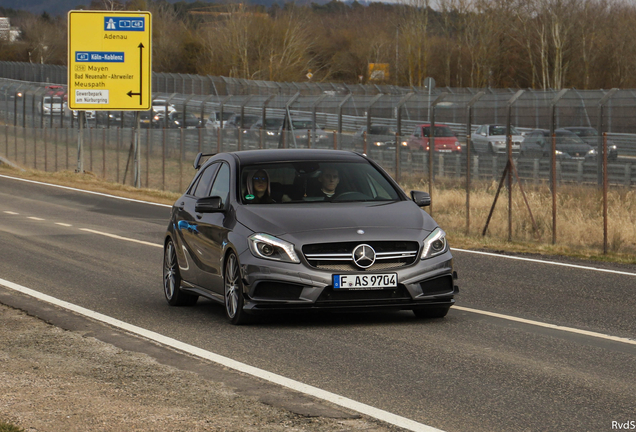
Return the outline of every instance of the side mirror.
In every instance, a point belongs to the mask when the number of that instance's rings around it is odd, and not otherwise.
[[[431,198],[429,194],[430,193],[418,191],[411,191],[411,197],[414,202],[420,207],[423,207],[430,206],[431,202]]]
[[[206,197],[198,199],[195,204],[195,212],[200,213],[208,213],[223,212],[224,210],[222,198],[218,196],[214,196],[212,197]]]

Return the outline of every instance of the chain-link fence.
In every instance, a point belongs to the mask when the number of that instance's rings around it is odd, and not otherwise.
[[[66,108],[66,85],[52,84],[55,68],[32,69],[31,74],[48,77],[48,83],[0,79],[0,145],[0,154],[22,166],[48,170],[75,169],[78,165],[78,145],[80,134],[85,147],[83,167],[110,181],[130,182],[139,177],[142,186],[181,192],[193,175],[188,168],[196,153],[275,148],[328,148],[362,152],[378,162],[398,180],[419,178],[432,194],[436,183],[453,180],[466,189],[466,225],[469,232],[471,184],[481,181],[525,185],[548,185],[554,194],[561,185],[588,185],[592,187],[632,188],[636,181],[636,95],[632,90],[586,91],[544,91],[497,89],[431,89],[262,82],[169,74],[153,74],[153,110],[140,114],[140,135],[135,134],[136,114],[129,112],[86,112],[86,122],[79,128],[77,115]],[[18,65],[0,61],[0,74],[17,71]],[[140,150],[138,166],[132,151],[137,135]],[[292,118],[285,130],[282,126],[285,118]],[[607,231],[603,243],[607,248]],[[552,232],[557,223],[554,215]],[[133,165],[140,171],[133,174]]]

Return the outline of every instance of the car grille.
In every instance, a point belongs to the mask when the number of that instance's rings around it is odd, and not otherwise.
[[[376,242],[355,242],[333,243],[306,245],[303,248],[303,253],[309,264],[317,269],[348,272],[349,271],[358,271],[374,272],[394,269],[409,265],[416,261],[419,250],[419,244],[416,242],[396,241],[378,241]],[[367,268],[358,267],[353,260],[353,252],[355,248],[363,243],[370,246],[375,250],[376,256],[375,264]]]

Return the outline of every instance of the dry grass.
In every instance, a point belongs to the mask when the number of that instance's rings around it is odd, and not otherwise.
[[[610,190],[608,196],[608,254],[603,256],[603,231],[602,192],[594,188],[583,186],[559,186],[557,197],[557,242],[552,246],[552,194],[546,185],[537,186],[525,185],[524,190],[537,227],[536,233],[518,185],[513,185],[512,220],[512,241],[508,242],[508,195],[505,187],[500,194],[486,234],[482,235],[498,186],[497,182],[474,182],[470,197],[470,231],[466,233],[466,194],[463,181],[438,180],[433,189],[433,217],[447,231],[451,244],[456,247],[571,256],[584,258],[627,263],[636,263],[636,190],[624,188]],[[407,178],[402,183],[403,189],[428,191],[428,185],[423,179]]]
[[[505,188],[500,195],[486,235],[481,235],[497,190],[497,182],[473,182],[470,198],[471,229],[466,234],[466,196],[463,181],[454,179],[438,179],[433,190],[433,217],[447,231],[451,245],[460,248],[566,256],[623,263],[636,264],[636,190],[624,188],[610,190],[609,195],[608,254],[603,254],[602,194],[597,189],[589,187],[559,186],[557,200],[557,243],[552,246],[552,198],[548,186],[527,185],[525,191],[537,228],[538,238],[534,231],[527,208],[517,185],[513,185],[512,241],[508,242],[508,197]],[[106,172],[102,172],[102,162],[93,164],[99,170],[98,174],[89,171],[84,174],[77,174],[70,170],[47,172],[31,169],[21,172],[0,164],[0,173],[142,200],[172,204],[180,194],[161,190],[162,186],[175,191],[182,190],[194,173],[189,163],[180,165],[177,158],[168,159],[164,168],[159,157],[151,157],[148,166],[142,152],[142,184],[152,186],[139,189],[118,183],[112,170],[116,165],[117,150],[107,148],[105,153],[100,149],[99,155],[106,154]],[[428,190],[428,184],[420,177],[413,177],[402,180],[403,190]],[[120,155],[119,163],[120,171],[125,165],[125,157]],[[18,153],[18,162],[23,162],[22,155]],[[146,165],[151,169],[146,178]],[[34,166],[35,160],[24,166]],[[124,177],[121,171],[118,175],[120,179]],[[165,168],[165,184],[162,179]],[[38,167],[45,167],[38,161]]]

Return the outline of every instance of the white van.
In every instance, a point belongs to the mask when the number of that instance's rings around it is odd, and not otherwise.
[[[38,106],[38,112],[42,115],[48,116],[51,115],[62,115],[64,111],[64,102],[62,101],[62,97],[56,96],[45,96],[42,100]]]

